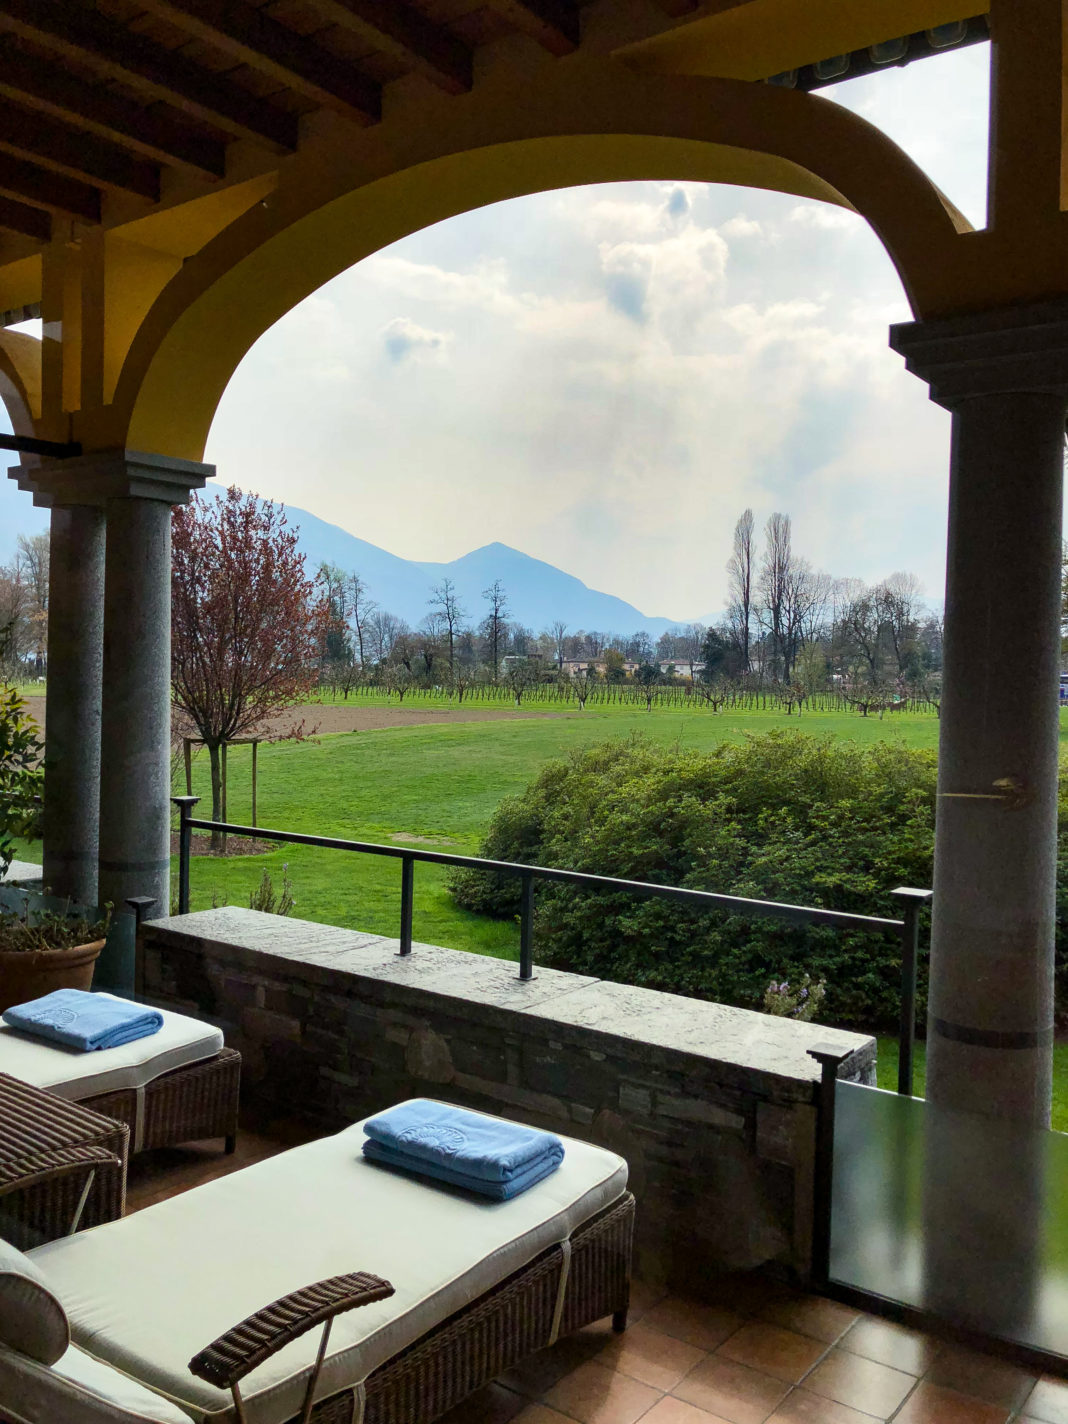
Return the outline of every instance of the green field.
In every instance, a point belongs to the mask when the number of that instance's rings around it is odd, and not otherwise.
[[[781,713],[642,712],[615,707],[508,721],[406,727],[328,736],[313,742],[266,745],[259,752],[259,822],[264,826],[397,845],[397,837],[419,837],[413,843],[475,855],[484,829],[501,797],[521,791],[547,760],[606,738],[639,732],[661,743],[707,749],[746,733],[799,724]],[[301,917],[396,935],[400,870],[395,861],[294,846],[252,858],[194,858],[190,892],[194,909],[219,901],[244,903],[266,864],[273,877],[287,861]],[[444,872],[428,866],[417,866],[414,932],[419,939],[500,956],[515,952],[516,927],[488,921],[457,911],[443,886]],[[935,746],[938,720],[929,716],[895,716],[882,721],[839,714],[803,717],[803,730],[869,740],[902,735],[913,745]],[[230,754],[228,819],[246,823],[251,810],[250,748],[237,746]],[[208,762],[203,753],[194,760],[193,792],[208,797]]]
[[[930,714],[896,713],[865,719],[856,714],[816,713],[788,717],[781,711],[712,714],[705,706],[645,711],[613,704],[580,711],[556,711],[521,720],[409,726],[327,736],[303,742],[262,745],[259,750],[259,822],[264,826],[391,845],[403,843],[473,855],[498,800],[523,789],[547,760],[609,737],[640,733],[660,743],[703,749],[777,727],[798,728],[812,735],[835,735],[865,742],[898,737],[914,746],[936,748],[939,720]],[[395,936],[398,932],[400,867],[396,861],[290,845],[253,857],[194,857],[191,881],[192,909],[224,903],[246,905],[266,866],[277,885],[287,863],[299,917]],[[503,957],[518,955],[517,926],[486,920],[457,909],[444,888],[444,871],[424,865],[416,866],[415,939]],[[229,816],[234,823],[247,822],[251,811],[251,749],[237,746],[230,751]],[[1055,1049],[1054,1126],[1068,1131],[1068,1042]],[[897,1042],[880,1038],[879,1086],[896,1086]],[[205,798],[197,810],[210,815],[208,762],[203,752],[194,759],[194,792]],[[414,693],[404,699],[404,709],[456,705],[444,697]],[[384,693],[361,694],[355,706],[391,706]],[[923,1092],[923,1044],[917,1045],[916,1093]],[[22,858],[40,860],[40,844],[19,847]],[[1068,714],[1061,712],[1061,741],[1068,741]],[[308,723],[314,724],[314,704],[308,708]]]

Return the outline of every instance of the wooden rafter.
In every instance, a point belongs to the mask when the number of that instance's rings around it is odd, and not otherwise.
[[[487,0],[490,8],[505,18],[517,29],[535,39],[553,55],[562,56],[573,52],[578,46],[580,34],[578,6],[568,0]]]
[[[58,70],[55,66],[18,48],[10,35],[0,35],[0,94],[16,99],[36,111],[89,128],[92,132],[120,144],[125,148],[164,163],[191,168],[214,178],[225,174],[225,145],[191,132],[181,124],[131,102],[103,88],[88,85]]]
[[[372,44],[388,53],[450,93],[460,93],[470,89],[472,80],[472,58],[470,50],[452,34],[427,20],[420,12],[398,0],[314,0],[316,10],[328,21],[361,34]]]
[[[0,151],[0,192],[11,198],[58,213],[96,223],[100,221],[100,193],[96,188],[78,180],[45,169]]]
[[[51,0],[0,0],[0,27],[58,54],[91,64],[102,73],[153,93],[178,109],[237,137],[250,138],[280,150],[294,150],[297,145],[297,118],[236,87],[225,75],[214,75],[179,53],[169,51],[81,6],[55,3]]]
[[[0,228],[41,241],[49,242],[51,235],[51,215],[40,209],[0,196]]]
[[[271,18],[264,10],[255,9],[239,0],[139,0],[144,9],[162,17],[309,98],[363,124],[378,120],[381,110],[381,87],[345,62]]]
[[[160,195],[160,173],[157,165],[103,140],[71,128],[44,115],[10,104],[0,105],[0,149],[31,160],[43,166],[101,187],[132,193],[157,203]]]

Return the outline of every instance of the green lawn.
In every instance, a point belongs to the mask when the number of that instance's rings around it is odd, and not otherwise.
[[[1068,1042],[1060,1042],[1054,1045],[1053,1059],[1052,1110],[1052,1127],[1059,1132],[1068,1132]],[[896,1037],[878,1035],[877,1080],[879,1088],[894,1092],[897,1088],[898,1042]],[[913,1094],[921,1098],[925,1092],[925,1043],[920,1041],[915,1044]]]
[[[748,732],[799,724],[781,713],[721,714],[659,711],[651,713],[615,707],[522,720],[409,727],[327,736],[316,741],[262,746],[259,753],[259,821],[273,827],[395,845],[397,836],[427,838],[414,843],[472,855],[500,798],[523,790],[547,759],[606,738],[640,732],[660,742],[707,749]],[[219,902],[246,903],[265,866],[275,878],[287,862],[300,917],[397,934],[400,867],[393,861],[293,846],[253,858],[194,858],[191,887],[193,909]],[[421,865],[416,870],[415,935],[420,938],[458,948],[511,957],[516,951],[517,927],[481,919],[456,909],[444,888],[444,872]],[[938,719],[917,715],[874,720],[838,714],[804,717],[803,730],[865,741],[901,735],[914,745],[935,746]],[[236,746],[230,753],[229,818],[240,824],[251,810],[250,748]],[[208,762],[202,753],[194,760],[194,792],[208,798]]]

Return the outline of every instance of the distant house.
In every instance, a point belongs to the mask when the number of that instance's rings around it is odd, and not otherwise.
[[[702,660],[691,663],[687,659],[680,658],[672,660],[661,661],[658,665],[661,673],[665,675],[672,673],[678,676],[697,676],[705,670],[705,664]]]

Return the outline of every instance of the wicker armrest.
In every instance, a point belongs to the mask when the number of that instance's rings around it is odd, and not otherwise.
[[[392,1296],[395,1288],[387,1281],[370,1273],[356,1272],[336,1276],[298,1290],[261,1309],[220,1336],[190,1361],[189,1368],[192,1373],[214,1385],[231,1389],[252,1370],[276,1352],[318,1324],[327,1324],[342,1312]],[[325,1344],[320,1351],[320,1364]]]
[[[100,1167],[119,1168],[122,1164],[120,1158],[102,1146],[76,1146],[48,1150],[0,1165],[0,1196],[51,1181],[76,1172],[91,1172]]]

